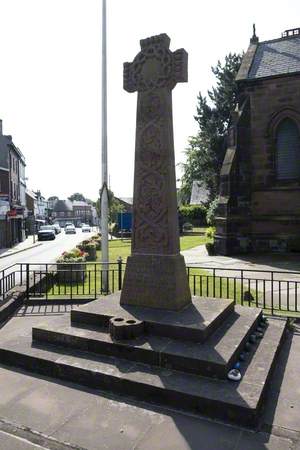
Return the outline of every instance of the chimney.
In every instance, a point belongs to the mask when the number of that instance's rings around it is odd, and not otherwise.
[[[256,27],[254,23],[253,26],[253,34],[250,40],[250,43],[253,44],[258,44],[259,40],[259,39],[256,35]]]
[[[2,129],[2,121],[0,118],[0,136],[4,135],[3,134]]]

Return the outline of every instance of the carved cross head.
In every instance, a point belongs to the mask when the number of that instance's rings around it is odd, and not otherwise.
[[[173,89],[177,82],[186,82],[188,78],[187,71],[187,64],[188,56],[187,52],[183,49],[176,50],[175,52],[171,52],[169,48],[170,42],[170,38],[165,34],[161,34],[140,41],[141,50],[134,59],[132,63],[124,63],[123,82],[124,89],[129,92],[140,92],[150,90],[157,88],[166,88]]]

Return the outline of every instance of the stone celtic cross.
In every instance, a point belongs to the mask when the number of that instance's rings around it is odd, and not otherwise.
[[[169,49],[170,39],[165,33],[141,41],[141,50],[131,63],[124,63],[124,89],[129,92],[138,92],[136,130],[132,246],[132,256],[128,258],[121,297],[121,303],[177,310],[188,304],[191,298],[184,261],[179,252],[179,241],[176,186],[173,134],[172,107],[172,90],[178,82],[187,81],[187,53],[183,48],[172,53]]]

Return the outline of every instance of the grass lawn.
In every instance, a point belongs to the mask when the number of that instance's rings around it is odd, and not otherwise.
[[[227,298],[235,299],[237,303],[242,303],[242,299],[243,295],[241,283],[237,280],[217,277],[213,277],[209,271],[198,268],[192,268],[188,270],[191,291],[193,295]],[[74,298],[89,294],[93,296],[96,291],[99,296],[102,286],[101,279],[100,264],[89,263],[86,268],[85,283],[71,284],[64,283],[64,274],[62,273],[53,277],[53,281],[49,280],[48,287],[48,293],[50,299],[59,296],[70,297],[71,294]],[[109,277],[110,291],[118,290],[119,275],[117,261],[121,255],[124,264],[131,251],[131,239],[121,239],[109,241],[109,259],[111,263],[115,263],[110,266]],[[209,242],[209,240],[203,236],[182,236],[180,240],[181,251]],[[101,252],[97,251],[97,262],[101,262]],[[251,293],[255,298],[255,291],[251,289]],[[254,298],[254,305],[260,299]],[[125,264],[122,271],[124,275]],[[244,291],[248,290],[244,286]]]
[[[180,247],[181,251],[196,247],[196,246],[203,245],[207,243],[212,242],[212,240],[207,238],[207,237],[199,235],[200,236],[181,236],[180,239]]]
[[[131,239],[117,239],[109,241],[109,260],[112,262],[116,262],[119,256],[121,256],[123,261],[125,262],[127,258],[131,253]],[[203,236],[180,236],[180,247],[181,251],[193,248],[199,245],[203,245],[212,241]],[[101,262],[101,251],[97,255],[97,260]]]

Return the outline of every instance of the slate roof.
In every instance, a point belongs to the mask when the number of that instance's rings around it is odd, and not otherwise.
[[[57,200],[57,201],[54,206],[53,210],[56,212],[59,212],[72,211],[72,202],[68,200]]]
[[[294,36],[292,37],[284,38],[258,43],[251,67],[247,77],[249,79],[254,79],[296,72],[300,72],[300,36]]]
[[[129,205],[133,205],[133,198],[131,197],[119,197],[119,201],[120,200],[125,203],[128,203]]]
[[[199,181],[194,180],[192,185],[192,189],[190,203],[192,205],[199,205],[208,201],[209,195],[208,190],[203,187]]]
[[[89,206],[87,202],[83,201],[79,201],[75,200],[72,202],[73,206],[78,207],[84,207]]]

